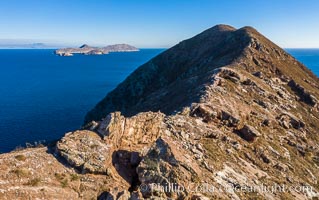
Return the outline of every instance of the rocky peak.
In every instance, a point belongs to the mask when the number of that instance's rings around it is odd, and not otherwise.
[[[111,112],[120,111],[126,116],[131,116],[142,111],[160,111],[166,114],[171,114],[195,102],[199,102],[206,92],[205,87],[211,84],[211,78],[216,72],[216,70],[226,66],[231,68],[242,69],[250,73],[254,73],[258,72],[263,73],[269,78],[291,79],[291,77],[296,77],[298,83],[305,84],[303,79],[317,79],[310,71],[283,50],[262,35],[252,27],[245,27],[237,29],[227,25],[217,25],[187,40],[183,41],[152,59],[137,69],[111,92],[88,113],[85,119],[85,124],[92,120],[99,120]]]

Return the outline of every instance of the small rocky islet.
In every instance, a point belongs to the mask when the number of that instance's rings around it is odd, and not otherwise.
[[[137,69],[103,99],[87,115],[82,129],[67,133],[56,143],[43,147],[29,148],[0,155],[0,199],[137,199],[186,199],[197,200],[220,199],[310,199],[318,197],[319,157],[319,104],[319,79],[303,65],[252,27],[245,27],[237,29],[227,25],[217,25],[187,40],[183,41],[152,59]],[[262,190],[253,191],[239,190],[234,191],[229,188],[257,188],[263,186],[284,185],[292,190],[266,192]],[[171,189],[161,190],[170,186],[185,189],[176,191]],[[312,190],[298,190],[302,187],[308,187]]]
[[[92,47],[86,44],[85,44],[77,48],[64,48],[55,50],[54,54],[61,56],[73,56],[73,54],[93,55],[100,55],[107,54],[111,52],[132,52],[139,51],[139,49],[133,46],[126,44],[120,44],[110,45],[103,47]]]

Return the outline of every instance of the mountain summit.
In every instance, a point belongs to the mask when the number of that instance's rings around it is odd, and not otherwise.
[[[251,73],[258,72],[262,72],[269,78],[273,77],[284,78],[294,77],[301,85],[310,86],[302,80],[307,79],[311,82],[317,82],[317,78],[310,71],[279,47],[270,41],[251,27],[244,27],[239,30],[227,25],[217,25],[187,40],[183,41],[159,55],[137,69],[123,82],[114,90],[107,95],[93,110],[88,113],[85,119],[85,123],[94,120],[99,120],[111,112],[120,111],[125,115],[130,116],[138,113],[142,111],[159,111],[169,114],[178,111],[182,108],[200,100],[206,92],[204,86],[209,85],[211,81],[211,76],[216,72],[215,70],[226,66]]]
[[[319,181],[319,108],[318,104],[319,90],[319,80],[312,72],[294,58],[251,27],[245,27],[238,29],[225,25],[218,25],[176,45],[157,56],[137,69],[102,100],[86,117],[83,129],[67,133],[62,139],[47,147],[30,148],[0,155],[0,199],[33,199],[37,198],[52,199],[188,199],[194,200],[225,199],[318,199]]]

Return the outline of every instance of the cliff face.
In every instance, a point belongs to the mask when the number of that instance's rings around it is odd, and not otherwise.
[[[0,155],[1,185],[0,198],[6,199],[32,197],[51,199],[61,199],[67,195],[72,199],[87,199],[99,197],[101,199],[257,199],[310,199],[318,196],[319,158],[319,112],[318,108],[319,80],[303,65],[251,27],[237,29],[224,25],[218,25],[169,49],[140,67],[95,107],[86,117],[85,130],[79,130],[67,134],[53,146],[19,151]],[[277,190],[265,191],[263,187],[277,187]],[[278,185],[285,185],[285,191],[278,189]]]

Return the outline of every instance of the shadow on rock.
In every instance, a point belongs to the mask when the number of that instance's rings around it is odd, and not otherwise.
[[[119,151],[115,151],[112,155],[112,163],[119,175],[131,185],[129,191],[135,191],[137,186],[139,185],[138,174],[137,176],[136,168],[140,162],[141,160],[140,154],[137,152],[132,152],[125,150],[117,150]]]

